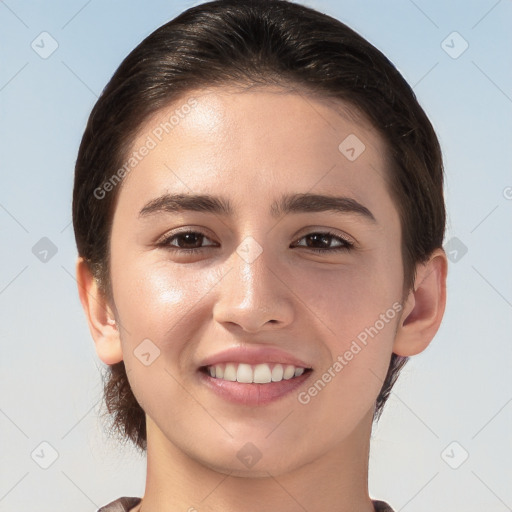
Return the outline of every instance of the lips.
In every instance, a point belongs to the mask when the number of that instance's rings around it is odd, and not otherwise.
[[[216,395],[232,403],[249,406],[260,406],[268,404],[289,395],[309,378],[312,372],[311,365],[296,356],[275,348],[249,346],[251,347],[237,347],[223,351],[204,359],[198,369],[201,382]]]

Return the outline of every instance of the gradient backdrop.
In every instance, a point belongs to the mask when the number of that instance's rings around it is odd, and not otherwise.
[[[98,416],[101,398],[100,366],[77,295],[74,268],[76,253],[71,222],[71,201],[74,161],[88,115],[100,92],[124,57],[149,33],[195,3],[183,1],[51,0],[45,2],[8,0],[0,2],[0,231],[2,235],[0,277],[1,344],[0,369],[0,511],[91,512],[119,496],[144,494],[145,462],[129,447],[123,448],[105,436]],[[443,325],[429,348],[408,363],[373,434],[370,470],[370,495],[387,501],[399,512],[503,512],[512,508],[512,439],[512,382],[510,369],[512,358],[512,142],[512,2],[491,0],[444,2],[437,0],[347,1],[304,2],[343,21],[372,42],[392,60],[412,86],[438,132],[445,156],[448,227],[445,246],[450,258],[447,309]]]

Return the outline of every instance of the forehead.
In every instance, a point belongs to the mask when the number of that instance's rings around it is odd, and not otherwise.
[[[150,199],[161,192],[200,193],[230,195],[232,204],[241,206],[253,200],[270,202],[283,193],[329,193],[335,189],[360,201],[364,199],[378,209],[392,206],[386,190],[387,170],[386,147],[381,137],[369,122],[355,109],[342,101],[322,98],[301,92],[267,87],[254,88],[243,90],[223,87],[192,91],[148,119],[136,137],[130,154],[139,153],[138,159],[126,176],[122,196],[128,194],[135,200]]]

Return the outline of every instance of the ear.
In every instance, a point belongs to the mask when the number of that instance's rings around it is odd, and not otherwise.
[[[121,342],[119,332],[113,312],[104,293],[99,288],[97,280],[93,276],[87,263],[83,258],[79,257],[76,263],[76,273],[78,285],[79,297],[87,319],[90,331],[95,342],[97,355],[105,364],[110,365],[120,362],[123,358],[121,347]]]
[[[446,303],[446,290],[447,258],[443,249],[439,248],[432,253],[429,260],[424,264],[419,264],[416,269],[416,277],[414,287],[409,293],[404,305],[404,309],[399,323],[392,352],[400,356],[412,356],[425,350],[438,330],[443,317]]]

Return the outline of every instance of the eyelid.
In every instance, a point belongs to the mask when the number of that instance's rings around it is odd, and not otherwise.
[[[290,247],[297,245],[297,247],[303,248],[313,253],[317,253],[325,255],[334,254],[358,249],[358,243],[351,237],[343,233],[336,232],[330,228],[309,226],[310,227],[304,228],[305,232],[299,236],[295,238]],[[156,242],[156,246],[179,253],[192,255],[218,246],[213,237],[208,236],[206,228],[187,226],[167,233]],[[188,234],[200,235],[204,239],[214,242],[212,244],[208,244],[198,248],[181,248],[170,243],[174,238]],[[341,245],[328,248],[316,248],[305,245],[298,245],[301,240],[312,235],[318,235],[330,237],[338,241]]]
[[[335,237],[338,237],[351,246],[357,248],[359,244],[357,240],[353,237],[349,235],[344,232],[341,232],[333,228],[317,226],[308,226],[299,231],[299,235],[294,238],[295,239],[294,243],[298,242],[302,238],[311,234],[323,234]]]
[[[335,232],[332,228],[313,226],[309,226],[302,229],[303,233],[294,237],[294,243],[298,242],[301,238],[311,234],[323,234],[341,238],[346,242],[352,245],[357,245],[357,241],[352,237],[344,233]],[[202,227],[187,226],[185,227],[176,229],[166,233],[157,239],[156,243],[164,242],[175,235],[190,233],[200,234],[211,240],[215,237],[209,235],[207,229]]]
[[[201,228],[193,226],[188,226],[181,228],[177,228],[173,230],[166,233],[157,239],[156,244],[159,245],[164,245],[172,238],[176,236],[190,233],[197,234],[201,235],[211,241],[213,241],[214,237],[209,235],[207,228]]]

